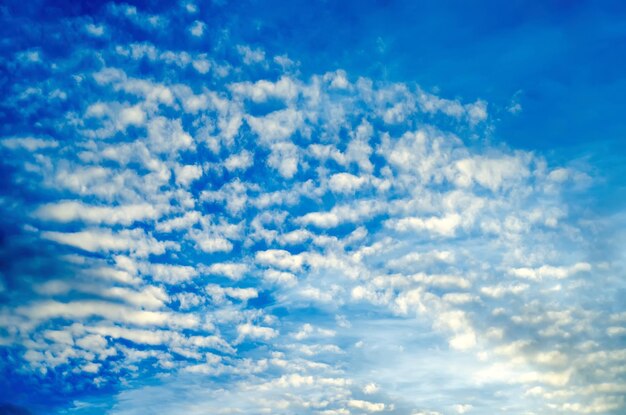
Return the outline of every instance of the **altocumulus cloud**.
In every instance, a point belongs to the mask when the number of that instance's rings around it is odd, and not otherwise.
[[[488,103],[478,98],[469,102],[437,96],[414,84],[383,82],[338,69],[305,77],[287,55],[273,56],[261,47],[232,42],[199,18],[197,5],[186,3],[159,14],[128,5],[113,3],[100,7],[96,17],[66,17],[40,25],[54,35],[37,47],[24,48],[16,41],[1,63],[12,71],[12,85],[3,87],[11,118],[0,139],[5,186],[0,208],[15,224],[3,228],[0,320],[1,370],[16,382],[0,394],[3,401],[34,394],[33,409],[47,405],[59,413],[161,414],[270,413],[278,414],[619,413],[625,409],[626,382],[625,313],[615,302],[615,275],[623,264],[587,256],[598,224],[572,215],[564,195],[584,191],[594,179],[570,166],[551,166],[541,155],[491,142],[494,122]],[[21,408],[4,405],[4,413],[24,413]],[[59,51],[61,38],[75,46]],[[198,46],[207,37],[216,45]],[[186,40],[172,43],[168,33]]]

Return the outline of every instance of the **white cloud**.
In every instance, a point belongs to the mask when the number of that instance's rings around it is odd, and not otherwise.
[[[249,65],[262,62],[265,58],[265,52],[259,48],[253,49],[249,46],[245,45],[238,45],[237,50],[241,56],[245,64]]]
[[[78,201],[63,201],[42,205],[33,213],[40,219],[64,223],[75,221],[82,221],[95,224],[120,224],[129,225],[135,222],[158,218],[160,214],[154,206],[146,203],[142,204],[119,206],[94,206],[86,205]]]
[[[439,262],[446,263],[455,263],[455,255],[453,251],[447,250],[434,250],[429,252],[411,252],[401,257],[388,261],[387,266],[392,269],[402,269],[413,266],[416,266],[420,264],[430,264]]]
[[[291,286],[295,285],[297,281],[297,277],[292,273],[283,271],[279,271],[274,269],[268,269],[264,271],[263,278],[267,281],[277,284],[282,285]]]
[[[48,231],[40,233],[42,237],[59,243],[72,246],[90,252],[131,252],[139,256],[146,256],[150,254],[161,254],[165,252],[168,247],[173,248],[177,247],[176,243],[159,241],[147,234],[141,229],[122,230],[116,233],[105,229],[92,229],[88,230],[75,232],[65,232]]]
[[[177,284],[190,280],[198,275],[198,270],[192,266],[165,264],[151,263],[141,266],[142,272],[151,276],[154,280],[168,283],[169,284]]]
[[[283,178],[290,179],[297,173],[300,157],[300,151],[297,146],[289,142],[279,142],[271,145],[271,153],[268,159],[268,165],[276,169]]]
[[[411,275],[411,280],[418,282],[437,287],[448,287],[469,288],[471,284],[467,279],[459,276],[442,274],[436,274],[428,275],[424,273],[419,273]]]
[[[162,307],[169,301],[169,297],[161,287],[148,286],[141,291],[136,291],[132,289],[117,287],[105,288],[101,293],[104,297],[117,298],[124,300],[126,303],[147,309],[158,309]]]
[[[298,290],[299,295],[306,299],[313,300],[317,302],[328,303],[334,300],[335,298],[333,295],[333,290],[323,290],[316,287],[306,286]]]
[[[194,143],[192,138],[183,128],[180,119],[173,120],[162,117],[156,117],[151,119],[147,124],[148,132],[148,143],[151,149],[158,154],[171,153],[194,148]]]
[[[195,211],[186,212],[183,216],[176,217],[157,223],[156,230],[160,232],[170,232],[189,228],[200,221],[201,216],[199,212]]]
[[[529,173],[527,161],[519,157],[508,156],[497,159],[493,158],[477,157],[460,160],[455,163],[456,175],[453,180],[458,186],[465,187],[469,186],[474,182],[493,191],[497,191],[502,188],[508,188],[514,183],[523,178],[528,177]]]
[[[239,335],[239,342],[246,338],[258,339],[267,340],[271,339],[277,336],[278,332],[274,329],[269,327],[256,326],[250,323],[246,323],[237,326],[237,332]]]
[[[536,268],[530,268],[526,267],[518,268],[512,268],[508,270],[509,274],[519,278],[533,280],[540,280],[544,278],[551,278],[560,279],[567,278],[578,273],[590,271],[592,267],[589,263],[581,262],[568,267],[563,266],[559,267],[546,265]]]
[[[297,271],[303,266],[303,258],[299,255],[292,255],[289,251],[274,249],[263,251],[257,252],[255,258],[259,264],[272,266],[284,270]]]
[[[295,245],[300,244],[314,237],[312,233],[307,230],[303,229],[297,229],[290,232],[285,233],[281,234],[278,238],[279,242],[284,245]]]
[[[532,389],[532,405],[519,410],[580,411],[608,406],[583,404],[621,392],[624,354],[619,348],[624,322],[611,300],[618,261],[586,262],[590,231],[602,236],[604,224],[589,216],[571,217],[562,188],[592,180],[572,167],[550,166],[540,155],[491,145],[487,139],[493,129],[485,102],[444,99],[408,84],[378,82],[339,70],[299,80],[298,64],[285,56],[267,59],[263,50],[240,45],[233,63],[226,30],[219,36],[220,54],[165,50],[149,42],[124,44],[108,23],[90,35],[106,37],[114,45],[97,56],[101,62],[119,62],[122,69],[105,67],[92,75],[72,72],[67,78],[79,85],[88,79],[82,110],[68,112],[53,125],[44,117],[41,130],[62,141],[27,136],[2,138],[2,148],[17,151],[5,160],[15,171],[11,184],[42,195],[43,206],[26,205],[22,217],[13,200],[7,199],[28,237],[48,239],[77,249],[41,274],[18,306],[12,293],[0,313],[0,344],[24,347],[25,369],[87,372],[112,385],[149,375],[183,382],[171,388],[121,388],[116,413],[149,396],[163,413],[318,413],[407,412],[421,404],[413,399],[418,379],[441,379],[435,410],[464,413],[474,410],[459,391],[485,384],[514,396]],[[114,14],[148,31],[166,29],[168,21],[130,6],[116,6]],[[73,95],[77,89],[52,85],[22,91],[29,101]],[[207,37],[212,28],[184,13],[189,36]],[[51,57],[36,49],[18,55],[41,66]],[[201,393],[192,385],[201,377],[220,380],[219,389],[205,383]],[[68,64],[55,60],[55,73],[62,79]],[[176,408],[155,390],[175,395]],[[257,307],[257,297],[273,301],[266,307]],[[4,294],[13,286],[0,274]],[[567,392],[581,398],[564,405]],[[594,278],[569,278],[593,271]],[[152,67],[165,74],[156,82]],[[364,394],[381,403],[359,400]]]
[[[288,101],[294,99],[298,94],[300,88],[293,79],[283,76],[278,81],[274,82],[263,80],[258,81],[253,83],[247,82],[234,83],[229,85],[229,89],[236,95],[250,99],[254,102],[260,103],[266,101],[270,98],[277,98]]]
[[[478,297],[469,293],[447,293],[443,295],[442,299],[447,302],[451,304],[464,304],[479,301]]]
[[[201,55],[192,61],[192,66],[198,73],[203,74],[207,74],[212,67],[212,63],[206,57]],[[191,109],[195,106],[197,108],[203,104],[198,105],[198,103],[188,101],[185,103],[187,108]]]
[[[207,253],[222,252],[230,252],[233,248],[232,243],[225,238],[217,235],[210,235],[205,233],[199,232],[192,232],[192,239],[194,239],[199,249]]]
[[[189,186],[192,182],[198,179],[202,176],[202,168],[197,165],[186,165],[182,166],[176,166],[176,183],[181,185],[185,187]]]
[[[377,384],[373,383],[367,383],[363,388],[363,393],[368,394],[372,394],[378,392],[379,388],[379,387]]]
[[[247,190],[248,192],[248,185],[238,179],[234,180],[225,184],[218,191],[203,191],[200,196],[202,200],[226,203],[226,207],[230,215],[240,215],[247,205],[248,201]]]
[[[337,173],[330,177],[329,182],[329,186],[332,191],[336,193],[353,193],[363,186],[366,182],[365,178],[352,175],[348,173]]]
[[[347,402],[349,407],[361,410],[372,413],[373,412],[380,412],[385,410],[385,403],[375,403],[367,401],[361,400],[352,399]]]
[[[498,284],[491,286],[485,286],[481,287],[480,291],[485,295],[496,298],[500,298],[507,294],[512,294],[516,295],[525,291],[530,287],[526,284],[514,284],[508,285]]]
[[[146,114],[143,110],[139,105],[135,105],[135,106],[123,108],[119,114],[119,122],[122,129],[125,129],[128,125],[137,126],[141,126],[145,123],[146,119]]]
[[[227,287],[225,288],[215,284],[208,284],[205,290],[212,298],[214,302],[218,303],[223,302],[224,298],[227,297],[243,301],[247,301],[250,299],[258,297],[258,291],[253,288],[237,288]]]
[[[91,23],[85,25],[85,29],[89,35],[96,37],[100,37],[104,35],[105,31],[105,27],[102,25],[98,25]]]
[[[224,166],[229,172],[240,170],[246,170],[253,165],[254,161],[253,162],[252,154],[248,151],[244,150],[240,153],[231,155],[224,161]]]
[[[31,137],[13,137],[2,139],[0,142],[3,146],[12,150],[16,150],[22,148],[27,150],[33,152],[44,149],[55,148],[59,146],[58,142],[53,140]]]
[[[418,231],[425,230],[443,236],[454,236],[461,223],[461,216],[457,214],[451,214],[443,217],[432,217],[425,219],[418,217],[410,217],[399,219],[390,220],[386,222],[387,226],[400,232]]]
[[[156,311],[145,311],[113,303],[101,301],[77,301],[66,303],[55,301],[42,301],[26,306],[17,308],[18,313],[26,316],[34,321],[41,321],[50,320],[59,317],[74,320],[84,319],[93,316],[99,316],[111,320],[143,326],[166,326],[186,328],[198,326],[197,316]]]
[[[338,70],[333,73],[326,73],[323,78],[330,79],[330,89],[346,89],[351,85],[347,79],[346,72],[343,70]]]
[[[243,275],[247,272],[249,268],[247,264],[239,263],[216,263],[209,266],[205,271],[210,274],[221,275],[233,280],[237,280],[241,279]]]
[[[470,104],[466,105],[467,114],[470,124],[474,125],[482,121],[486,120],[488,115],[487,110],[487,103],[481,100],[477,100],[474,104]]]
[[[466,413],[472,410],[473,406],[469,404],[455,404],[453,408],[457,413],[462,414]]]
[[[91,334],[80,338],[76,342],[77,345],[86,350],[94,351],[95,350],[103,350],[107,347],[108,343],[106,339],[102,335]]]
[[[263,143],[269,143],[281,141],[290,138],[300,126],[303,121],[302,114],[291,108],[273,112],[263,117],[246,116],[246,120],[251,128],[260,138]]]
[[[350,205],[336,205],[328,212],[314,212],[308,213],[297,219],[297,222],[306,225],[311,224],[321,228],[333,228],[344,223],[351,223],[361,221],[379,213],[383,212],[386,207],[384,203],[376,200],[367,200],[362,200]]]
[[[548,175],[548,179],[555,182],[559,182],[560,183],[565,181],[570,177],[571,173],[567,168],[559,168],[552,170]]]
[[[193,36],[198,37],[202,37],[206,28],[206,24],[203,22],[197,20],[193,22],[193,24],[189,27],[189,31]]]

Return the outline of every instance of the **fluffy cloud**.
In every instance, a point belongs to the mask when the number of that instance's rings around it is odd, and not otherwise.
[[[168,247],[176,247],[175,243],[167,241],[165,242],[159,241],[148,235],[140,228],[123,230],[115,233],[107,229],[92,229],[76,232],[62,232],[50,231],[42,232],[41,236],[46,239],[81,249],[90,252],[131,252],[139,256],[147,256],[150,254],[161,254],[165,252]]]
[[[514,276],[522,279],[539,280],[543,278],[554,278],[559,279],[566,278],[572,275],[574,275],[580,272],[586,272],[591,270],[591,264],[584,262],[580,262],[568,267],[557,267],[545,265],[538,268],[531,268],[527,267],[515,268],[510,269],[509,273]]]
[[[121,206],[117,207],[105,206],[91,206],[75,201],[62,201],[54,203],[43,205],[35,211],[35,215],[42,220],[61,222],[63,223],[75,221],[82,221],[97,224],[118,224],[129,225],[137,221],[142,221],[148,219],[156,219],[159,215],[159,213],[152,204],[142,204]]]
[[[0,207],[7,217],[5,257],[10,259],[0,275],[0,344],[13,376],[36,379],[42,391],[63,390],[71,397],[58,412],[87,411],[90,393],[115,394],[109,413],[305,413],[491,413],[511,408],[525,413],[622,411],[624,319],[614,292],[623,264],[598,248],[601,223],[566,204],[568,192],[590,178],[572,166],[552,166],[538,154],[492,143],[497,106],[475,98],[468,102],[434,95],[413,84],[380,82],[340,70],[303,77],[294,60],[251,45],[232,46],[228,29],[218,33],[200,7],[188,1],[161,15],[123,4],[104,7],[104,21],[59,19],[52,34],[80,28],[80,47],[54,57],[43,47],[15,52],[14,65],[48,65],[53,77],[29,69],[33,79],[17,80],[7,99],[14,103],[25,93],[33,106],[50,106],[35,123],[24,114],[0,141],[7,190]],[[163,41],[171,31],[194,47]]]

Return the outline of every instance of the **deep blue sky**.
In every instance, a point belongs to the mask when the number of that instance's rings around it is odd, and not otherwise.
[[[626,3],[618,1],[330,1],[94,2],[9,0],[0,7],[0,239],[0,414],[204,414],[224,410],[286,414],[364,414],[622,413],[626,405],[625,360],[626,186]]]

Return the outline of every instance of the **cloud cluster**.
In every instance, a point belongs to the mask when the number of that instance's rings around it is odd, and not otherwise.
[[[110,414],[136,414],[158,407],[160,413],[308,413],[329,414],[388,413],[617,413],[624,408],[625,320],[605,284],[621,265],[586,255],[595,225],[570,216],[564,192],[579,191],[590,179],[569,167],[549,166],[540,155],[490,143],[491,120],[486,102],[442,98],[412,84],[380,82],[340,70],[305,77],[292,70],[293,61],[246,44],[233,44],[226,60],[195,50],[177,50],[127,35],[119,21],[148,33],[166,28],[174,18],[187,19],[185,34],[201,40],[211,30],[188,5],[170,15],[149,14],[129,5],[107,5],[103,22],[59,22],[59,30],[70,31],[80,24],[89,37],[108,37],[106,45],[82,37],[83,47],[61,57],[46,52],[18,51],[11,60],[16,69],[30,75],[33,64],[44,68],[42,74],[14,85],[8,101],[42,108],[52,95],[69,105],[50,104],[52,113],[34,128],[1,138],[0,149],[14,190],[3,196],[1,208],[19,219],[20,231],[36,246],[51,246],[56,272],[43,266],[23,274],[16,267],[1,276],[0,345],[18,356],[20,376],[61,384],[71,377],[90,387],[113,390]],[[68,404],[76,413],[96,405],[77,385]],[[85,62],[84,49],[97,48],[97,59]],[[432,384],[438,384],[438,399],[433,398]]]

